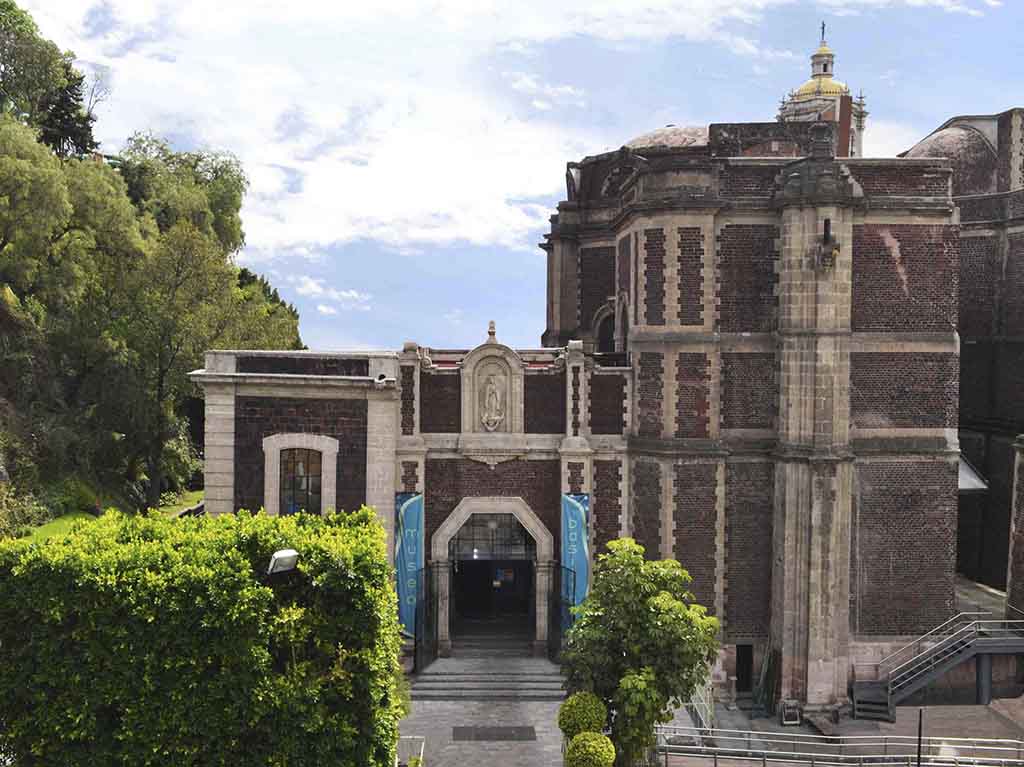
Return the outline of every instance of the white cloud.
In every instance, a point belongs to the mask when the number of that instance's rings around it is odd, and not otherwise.
[[[442,315],[445,320],[455,325],[461,325],[464,318],[464,311],[459,308],[455,308]]]
[[[542,82],[537,76],[521,72],[504,72],[503,76],[513,90],[531,96],[536,97],[532,103],[536,106],[540,103],[546,104],[546,108],[550,109],[552,104],[564,106],[585,107],[586,103],[583,90],[570,85],[558,85]]]
[[[315,307],[320,314],[325,315],[332,316],[337,314],[337,309],[333,307],[323,304],[319,304]]]
[[[928,130],[923,130],[907,124],[882,120],[869,119],[864,136],[864,156],[869,158],[882,157],[894,157],[898,154],[907,151],[927,135]]]
[[[370,294],[351,289],[342,290],[325,286],[324,281],[305,275],[289,275],[286,281],[295,286],[295,292],[304,297],[314,297],[332,301],[342,309],[349,310],[368,311],[371,307],[369,302],[373,298]],[[334,311],[324,311],[324,305],[318,305],[317,310],[324,314],[335,313]]]
[[[95,0],[91,7],[79,0],[22,0],[47,35],[88,63],[111,68],[112,97],[102,108],[96,130],[106,150],[115,150],[132,131],[150,129],[180,139],[236,152],[253,181],[243,211],[248,246],[239,261],[250,264],[316,259],[331,245],[365,239],[400,249],[456,242],[534,251],[537,232],[547,226],[550,199],[562,194],[565,163],[627,138],[603,134],[599,122],[584,128],[556,123],[559,106],[577,107],[592,100],[576,84],[546,81],[531,71],[535,52],[545,43],[583,36],[611,43],[667,40],[714,44],[758,61],[791,58],[792,52],[770,49],[753,37],[764,14],[797,0],[530,0],[396,0],[387,3],[311,2],[283,6],[270,0],[180,0]],[[904,6],[972,13],[998,4],[981,0],[816,0],[834,12]],[[481,73],[491,71],[499,55],[517,57],[522,65],[510,73],[506,88],[494,88]]]

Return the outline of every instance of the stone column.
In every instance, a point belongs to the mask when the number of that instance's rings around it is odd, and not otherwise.
[[[370,394],[368,405],[366,468],[366,504],[374,508],[385,530],[389,562],[393,565],[394,551],[395,494],[396,484],[396,452],[398,441],[399,407],[397,387]]]
[[[442,657],[450,657],[452,646],[449,628],[450,624],[450,562],[446,560],[439,560],[430,564],[436,578],[437,622],[438,654]]]
[[[848,665],[849,619],[849,537],[853,467],[849,436],[849,387],[853,205],[856,192],[839,165],[827,159],[808,160],[783,179],[782,242],[779,287],[780,418],[774,504],[771,645],[780,652],[779,699],[794,699],[810,707],[824,707],[845,700]],[[827,219],[832,242],[822,240]]]
[[[533,651],[535,656],[545,656],[547,652],[549,616],[549,602],[552,573],[555,563],[550,561],[545,562],[537,561],[535,568],[535,590],[536,610],[535,640],[533,644]]]
[[[1014,469],[1011,481],[1011,506],[1007,585],[1007,599],[1006,620],[1024,620],[1024,435],[1019,435],[1014,444]]]

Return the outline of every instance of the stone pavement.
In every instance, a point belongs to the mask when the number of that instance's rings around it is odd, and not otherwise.
[[[561,749],[561,734],[557,726],[558,701],[459,701],[417,700],[412,702],[412,712],[401,724],[401,735],[417,735],[426,737],[424,761],[428,767],[558,767],[562,764]],[[453,728],[457,726],[533,726],[536,733],[536,741],[453,741]]]

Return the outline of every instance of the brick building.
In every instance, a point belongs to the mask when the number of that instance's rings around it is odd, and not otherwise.
[[[958,514],[959,285],[965,269],[992,270],[998,247],[1015,248],[1004,225],[990,250],[973,248],[963,266],[953,161],[924,155],[882,160],[857,158],[839,113],[803,120],[659,129],[610,152],[567,164],[566,191],[542,248],[547,252],[547,326],[540,349],[515,350],[501,344],[494,329],[472,350],[434,349],[409,343],[400,351],[372,353],[212,352],[194,377],[206,393],[206,505],[210,514],[263,506],[270,513],[372,504],[394,539],[396,498],[422,497],[425,563],[436,575],[439,648],[449,650],[462,604],[508,575],[536,643],[548,641],[553,588],[563,556],[562,510],[565,497],[588,499],[590,560],[609,539],[630,534],[654,557],[677,557],[694,577],[693,592],[721,621],[724,650],[715,674],[748,688],[763,664],[777,681],[775,695],[819,708],[845,701],[853,662],[880,658],[904,637],[924,633],[953,614]],[[477,554],[503,563],[497,574],[473,569]],[[1016,198],[996,188],[991,199],[1006,212]]]

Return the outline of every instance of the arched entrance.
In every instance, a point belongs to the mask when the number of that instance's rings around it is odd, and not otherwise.
[[[439,611],[438,618],[438,648],[441,655],[450,655],[452,643],[450,629],[451,619],[502,615],[509,618],[528,618],[533,626],[534,651],[538,654],[547,653],[548,605],[554,545],[551,533],[523,500],[517,497],[475,497],[463,499],[433,535],[431,543],[431,562],[437,573]]]

